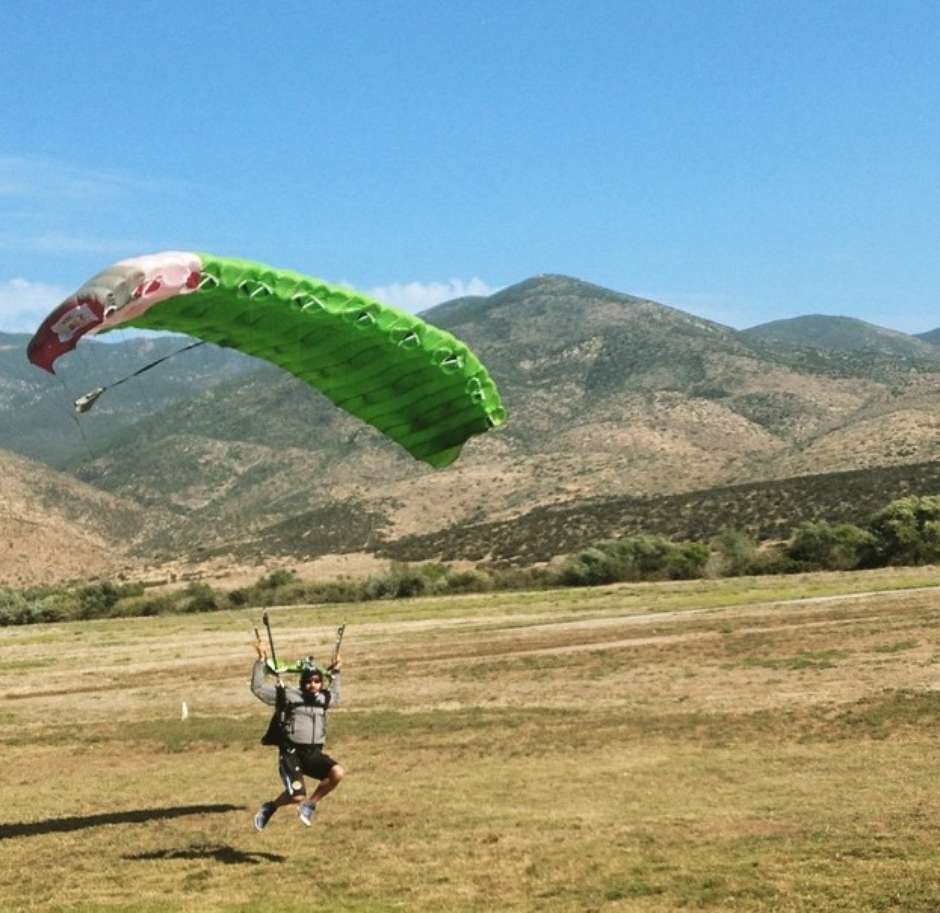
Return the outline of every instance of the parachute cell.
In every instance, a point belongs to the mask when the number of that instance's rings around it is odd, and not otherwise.
[[[99,273],[49,315],[28,345],[28,360],[52,373],[56,359],[73,348],[83,336],[123,327],[173,331],[241,351],[276,364],[322,392],[338,406],[370,424],[424,462],[440,468],[454,462],[466,440],[504,422],[506,414],[495,385],[473,352],[449,333],[349,289],[332,286],[314,278],[257,263],[186,252],[168,252],[119,262]]]

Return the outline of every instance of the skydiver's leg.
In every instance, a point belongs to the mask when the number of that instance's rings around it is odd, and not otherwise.
[[[325,756],[324,768],[319,771],[320,781],[312,796],[300,806],[298,813],[301,823],[310,827],[312,823],[320,800],[337,787],[346,774],[343,767]]]
[[[337,787],[345,776],[346,772],[344,768],[338,764],[334,764],[326,774],[320,781],[314,792],[308,801],[308,804],[315,805],[323,798]]]
[[[304,800],[304,794],[300,792],[293,794],[284,789],[277,797],[266,804],[275,809],[292,804],[298,804]]]
[[[281,780],[284,785],[284,791],[272,802],[275,808],[281,807],[285,805],[302,803],[306,796],[306,788],[301,760],[295,750],[282,750],[279,754],[278,770]]]
[[[278,771],[285,788],[276,798],[264,803],[254,817],[254,825],[256,830],[260,831],[264,829],[278,808],[291,804],[302,805],[306,795],[306,788],[302,768],[296,752],[289,748],[280,750],[278,761]]]
[[[301,804],[298,810],[298,816],[301,823],[307,826],[311,825],[316,812],[318,802],[338,785],[345,775],[345,770],[333,759],[324,753],[319,746],[313,746],[302,753],[303,773],[316,778],[320,781],[312,796]]]

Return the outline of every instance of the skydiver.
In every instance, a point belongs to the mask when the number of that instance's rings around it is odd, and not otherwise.
[[[283,711],[281,727],[275,741],[279,748],[278,771],[285,788],[276,798],[264,803],[252,819],[257,831],[263,830],[277,809],[285,805],[298,805],[298,819],[303,825],[311,826],[319,801],[338,786],[346,772],[341,765],[323,751],[326,733],[326,712],[340,702],[340,674],[341,658],[338,652],[327,670],[331,675],[330,688],[324,687],[324,673],[317,665],[302,669],[298,689],[285,687],[279,675],[275,686],[264,684],[267,654],[260,641],[254,644],[258,657],[252,669],[251,690],[260,700]],[[317,779],[319,783],[311,796],[307,799],[304,774]],[[266,736],[265,743],[273,743]]]

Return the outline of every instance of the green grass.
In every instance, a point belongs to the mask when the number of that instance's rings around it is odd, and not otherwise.
[[[895,653],[915,649],[919,643],[917,640],[903,640],[888,644],[879,645],[874,648],[874,652],[883,653]]]
[[[837,665],[837,661],[845,655],[844,651],[830,650],[822,651],[802,651],[794,656],[778,657],[749,656],[742,662],[742,666],[794,671],[800,671],[808,669],[831,669]]]

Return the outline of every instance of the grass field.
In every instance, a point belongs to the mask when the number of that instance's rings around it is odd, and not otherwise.
[[[286,809],[259,835],[249,819],[261,800],[277,792],[274,752],[257,744],[269,713],[246,688],[253,653],[248,613],[221,613],[1,629],[0,908],[6,911],[196,911],[378,913],[389,911],[901,911],[940,910],[940,589],[940,570],[932,569],[654,584],[271,610],[282,656],[328,655],[336,624],[347,621],[345,702],[331,717],[329,749],[350,771],[345,784],[323,803],[313,829],[304,829]]]

